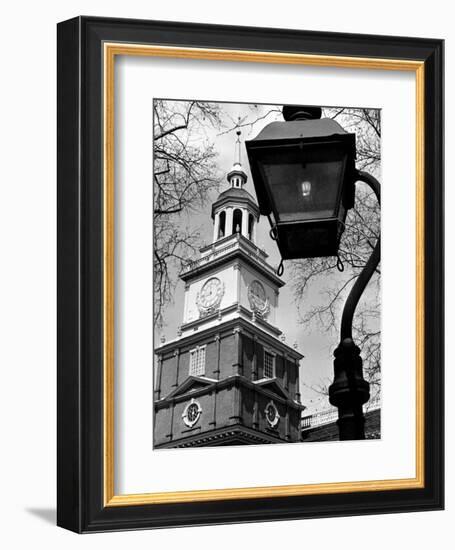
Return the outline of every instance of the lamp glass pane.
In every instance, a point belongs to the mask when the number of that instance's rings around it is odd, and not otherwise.
[[[337,215],[340,198],[340,188],[343,183],[346,155],[340,148],[323,145],[318,148],[314,147],[309,148],[289,147],[284,149],[276,147],[263,153],[259,162],[263,177],[267,184],[276,210],[275,215],[281,222],[330,218]],[[329,150],[320,150],[324,148]]]

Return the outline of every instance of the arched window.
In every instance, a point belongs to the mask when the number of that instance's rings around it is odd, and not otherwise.
[[[219,215],[219,224],[218,237],[216,238],[220,239],[224,237],[225,235],[226,216],[226,212],[222,211]]]
[[[249,214],[248,225],[248,238],[251,240],[253,240],[253,236],[254,220],[254,216],[251,214]]]
[[[239,209],[235,209],[233,213],[233,228],[232,233],[241,233],[242,223],[242,211]]]

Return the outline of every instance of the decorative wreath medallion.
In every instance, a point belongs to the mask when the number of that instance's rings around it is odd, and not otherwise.
[[[202,413],[202,409],[198,401],[192,399],[186,406],[182,415],[183,420],[185,424],[189,427],[193,427],[198,421]]]
[[[270,401],[267,405],[265,409],[265,413],[266,419],[268,423],[272,428],[276,426],[278,424],[280,417],[277,408],[273,402],[274,401]]]
[[[225,285],[216,277],[212,277],[205,282],[201,290],[197,295],[196,299],[196,303],[201,315],[208,315],[218,308],[225,291]]]
[[[248,287],[248,297],[251,309],[256,313],[257,313],[264,317],[268,314],[270,308],[269,301],[267,297],[265,289],[261,282],[255,279]]]

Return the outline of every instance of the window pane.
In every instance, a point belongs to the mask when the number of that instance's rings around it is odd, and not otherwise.
[[[191,351],[190,352],[190,362],[189,375],[195,375],[196,367],[197,355],[197,351],[195,350]]]
[[[344,171],[345,159],[343,152],[335,148],[328,151],[318,151],[310,149],[300,153],[300,160],[295,159],[295,150],[287,152],[277,152],[272,156],[266,156],[262,161],[262,168],[263,176],[268,182],[281,221],[292,221],[296,219],[313,219],[331,217],[336,214],[337,204],[337,198]]]
[[[205,348],[201,348],[198,353],[198,360],[197,375],[203,375],[205,372]]]
[[[264,353],[264,377],[271,378],[275,377],[274,376],[274,356],[270,353],[266,351]]]

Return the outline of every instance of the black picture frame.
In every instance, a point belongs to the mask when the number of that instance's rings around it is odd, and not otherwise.
[[[78,17],[58,24],[58,232],[58,474],[58,492],[57,525],[79,533],[132,529],[357,515],[442,509],[444,500],[444,384],[443,194],[443,40],[349,34],[89,17]],[[102,184],[103,166],[103,45],[107,42],[156,44],[200,48],[208,48],[422,61],[425,73],[424,104],[425,117],[424,152],[424,404],[424,486],[420,488],[353,492],[158,504],[106,506],[105,501],[105,479],[103,415],[103,188]]]

